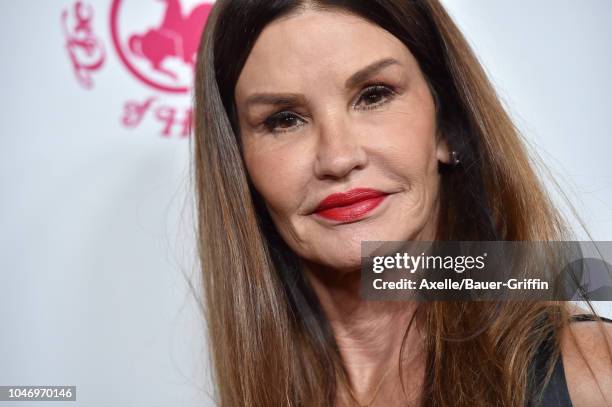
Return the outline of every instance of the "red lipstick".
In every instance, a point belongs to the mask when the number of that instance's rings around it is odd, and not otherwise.
[[[362,188],[356,188],[343,193],[336,193],[330,195],[321,201],[314,213],[330,220],[346,222],[355,221],[363,217],[379,205],[385,198],[388,194],[374,189]]]

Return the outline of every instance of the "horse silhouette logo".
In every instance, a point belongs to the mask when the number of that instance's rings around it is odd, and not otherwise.
[[[191,85],[196,54],[201,35],[212,6],[211,2],[192,2],[176,0],[113,0],[111,12],[111,31],[114,45],[122,61],[129,71],[145,84],[162,91],[177,93],[187,92]],[[132,22],[131,26],[125,26],[124,21]]]

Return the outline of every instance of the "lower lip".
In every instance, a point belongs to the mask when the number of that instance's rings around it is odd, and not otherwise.
[[[378,206],[388,195],[383,195],[381,196],[364,200],[345,206],[331,208],[316,212],[316,214],[330,220],[345,222],[349,222],[356,221],[362,218]]]

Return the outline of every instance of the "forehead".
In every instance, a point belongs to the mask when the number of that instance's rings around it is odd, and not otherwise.
[[[282,87],[294,90],[301,85],[328,80],[338,83],[342,82],[355,71],[378,59],[393,57],[405,66],[410,65],[412,57],[410,53],[401,41],[379,26],[358,16],[340,11],[307,10],[298,14],[276,20],[265,27],[258,38],[247,60],[236,85],[236,98],[244,97],[248,91],[277,90]]]

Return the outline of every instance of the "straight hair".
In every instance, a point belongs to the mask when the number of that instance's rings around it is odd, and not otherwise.
[[[452,150],[458,151],[463,164],[458,170],[444,172],[441,178],[441,203],[437,235],[438,240],[485,240],[548,241],[567,240],[572,233],[542,186],[521,138],[464,37],[437,0],[377,0],[359,1],[337,0],[217,0],[204,30],[196,64],[194,113],[195,135],[193,150],[198,226],[198,247],[203,278],[206,318],[219,405],[223,407],[246,406],[334,406],[339,384],[349,381],[334,337],[314,291],[300,270],[299,260],[276,231],[262,199],[250,181],[242,156],[234,95],[236,82],[253,46],[264,27],[276,19],[309,9],[352,13],[375,24],[397,37],[414,54],[435,98],[437,125]],[[404,340],[412,323],[420,324],[426,334],[426,370],[421,404],[431,406],[522,406],[543,388],[559,355],[559,333],[568,323],[569,312],[564,302],[424,302],[405,331]],[[554,346],[553,356],[544,368],[545,375],[536,376],[531,363],[538,348],[551,338]]]

